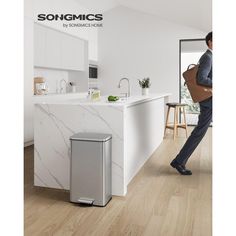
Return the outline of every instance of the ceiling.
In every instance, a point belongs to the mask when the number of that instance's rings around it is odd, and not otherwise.
[[[75,0],[83,6],[100,12],[104,12],[113,8],[117,6],[124,6],[136,10],[161,17],[161,18],[177,23],[196,28],[207,32],[212,30],[212,0]]]

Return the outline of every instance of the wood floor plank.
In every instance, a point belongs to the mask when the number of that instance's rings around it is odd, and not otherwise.
[[[212,236],[212,149],[212,130],[210,128],[202,142],[193,154],[187,165],[193,172],[193,176],[180,176],[169,164],[176,155],[186,140],[184,130],[179,130],[179,135],[174,142],[172,138],[172,133],[168,133],[160,146],[154,153],[131,182],[128,187],[128,194],[124,197],[113,197],[106,207],[83,207],[69,202],[69,192],[60,190],[41,188],[33,186],[33,146],[25,148],[25,170],[24,179],[25,185],[24,189],[25,195],[24,213],[25,217],[25,236],[42,236],[46,235],[67,236],[121,236],[125,235],[166,236]],[[190,133],[192,128],[188,128]]]

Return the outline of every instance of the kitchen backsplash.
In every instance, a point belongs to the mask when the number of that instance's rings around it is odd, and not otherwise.
[[[45,78],[45,82],[47,83],[49,89],[48,93],[56,93],[58,88],[59,91],[60,89],[60,80],[64,79],[67,83],[69,81],[68,77],[68,71],[58,70],[44,68],[40,68],[36,67],[34,69],[34,77],[41,77]]]

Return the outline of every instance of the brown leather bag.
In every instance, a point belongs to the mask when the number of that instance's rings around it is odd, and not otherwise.
[[[187,69],[183,74],[183,78],[185,79],[185,83],[187,86],[191,96],[194,103],[200,102],[205,100],[208,98],[212,97],[212,88],[211,88],[197,84],[197,75],[199,64],[190,64]],[[194,67],[191,67],[192,66]]]

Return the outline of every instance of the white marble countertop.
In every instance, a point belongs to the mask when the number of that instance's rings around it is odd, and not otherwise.
[[[119,98],[121,99],[115,102],[109,102],[107,99],[108,96],[101,96],[101,99],[98,101],[92,101],[86,98],[70,99],[61,100],[57,101],[58,100],[52,101],[47,101],[39,102],[39,104],[47,104],[51,105],[55,104],[68,105],[86,105],[105,106],[124,106],[126,107],[131,106],[142,103],[161,98],[166,97],[172,95],[169,93],[154,93],[146,96],[136,95],[138,96],[133,96],[126,98]]]

